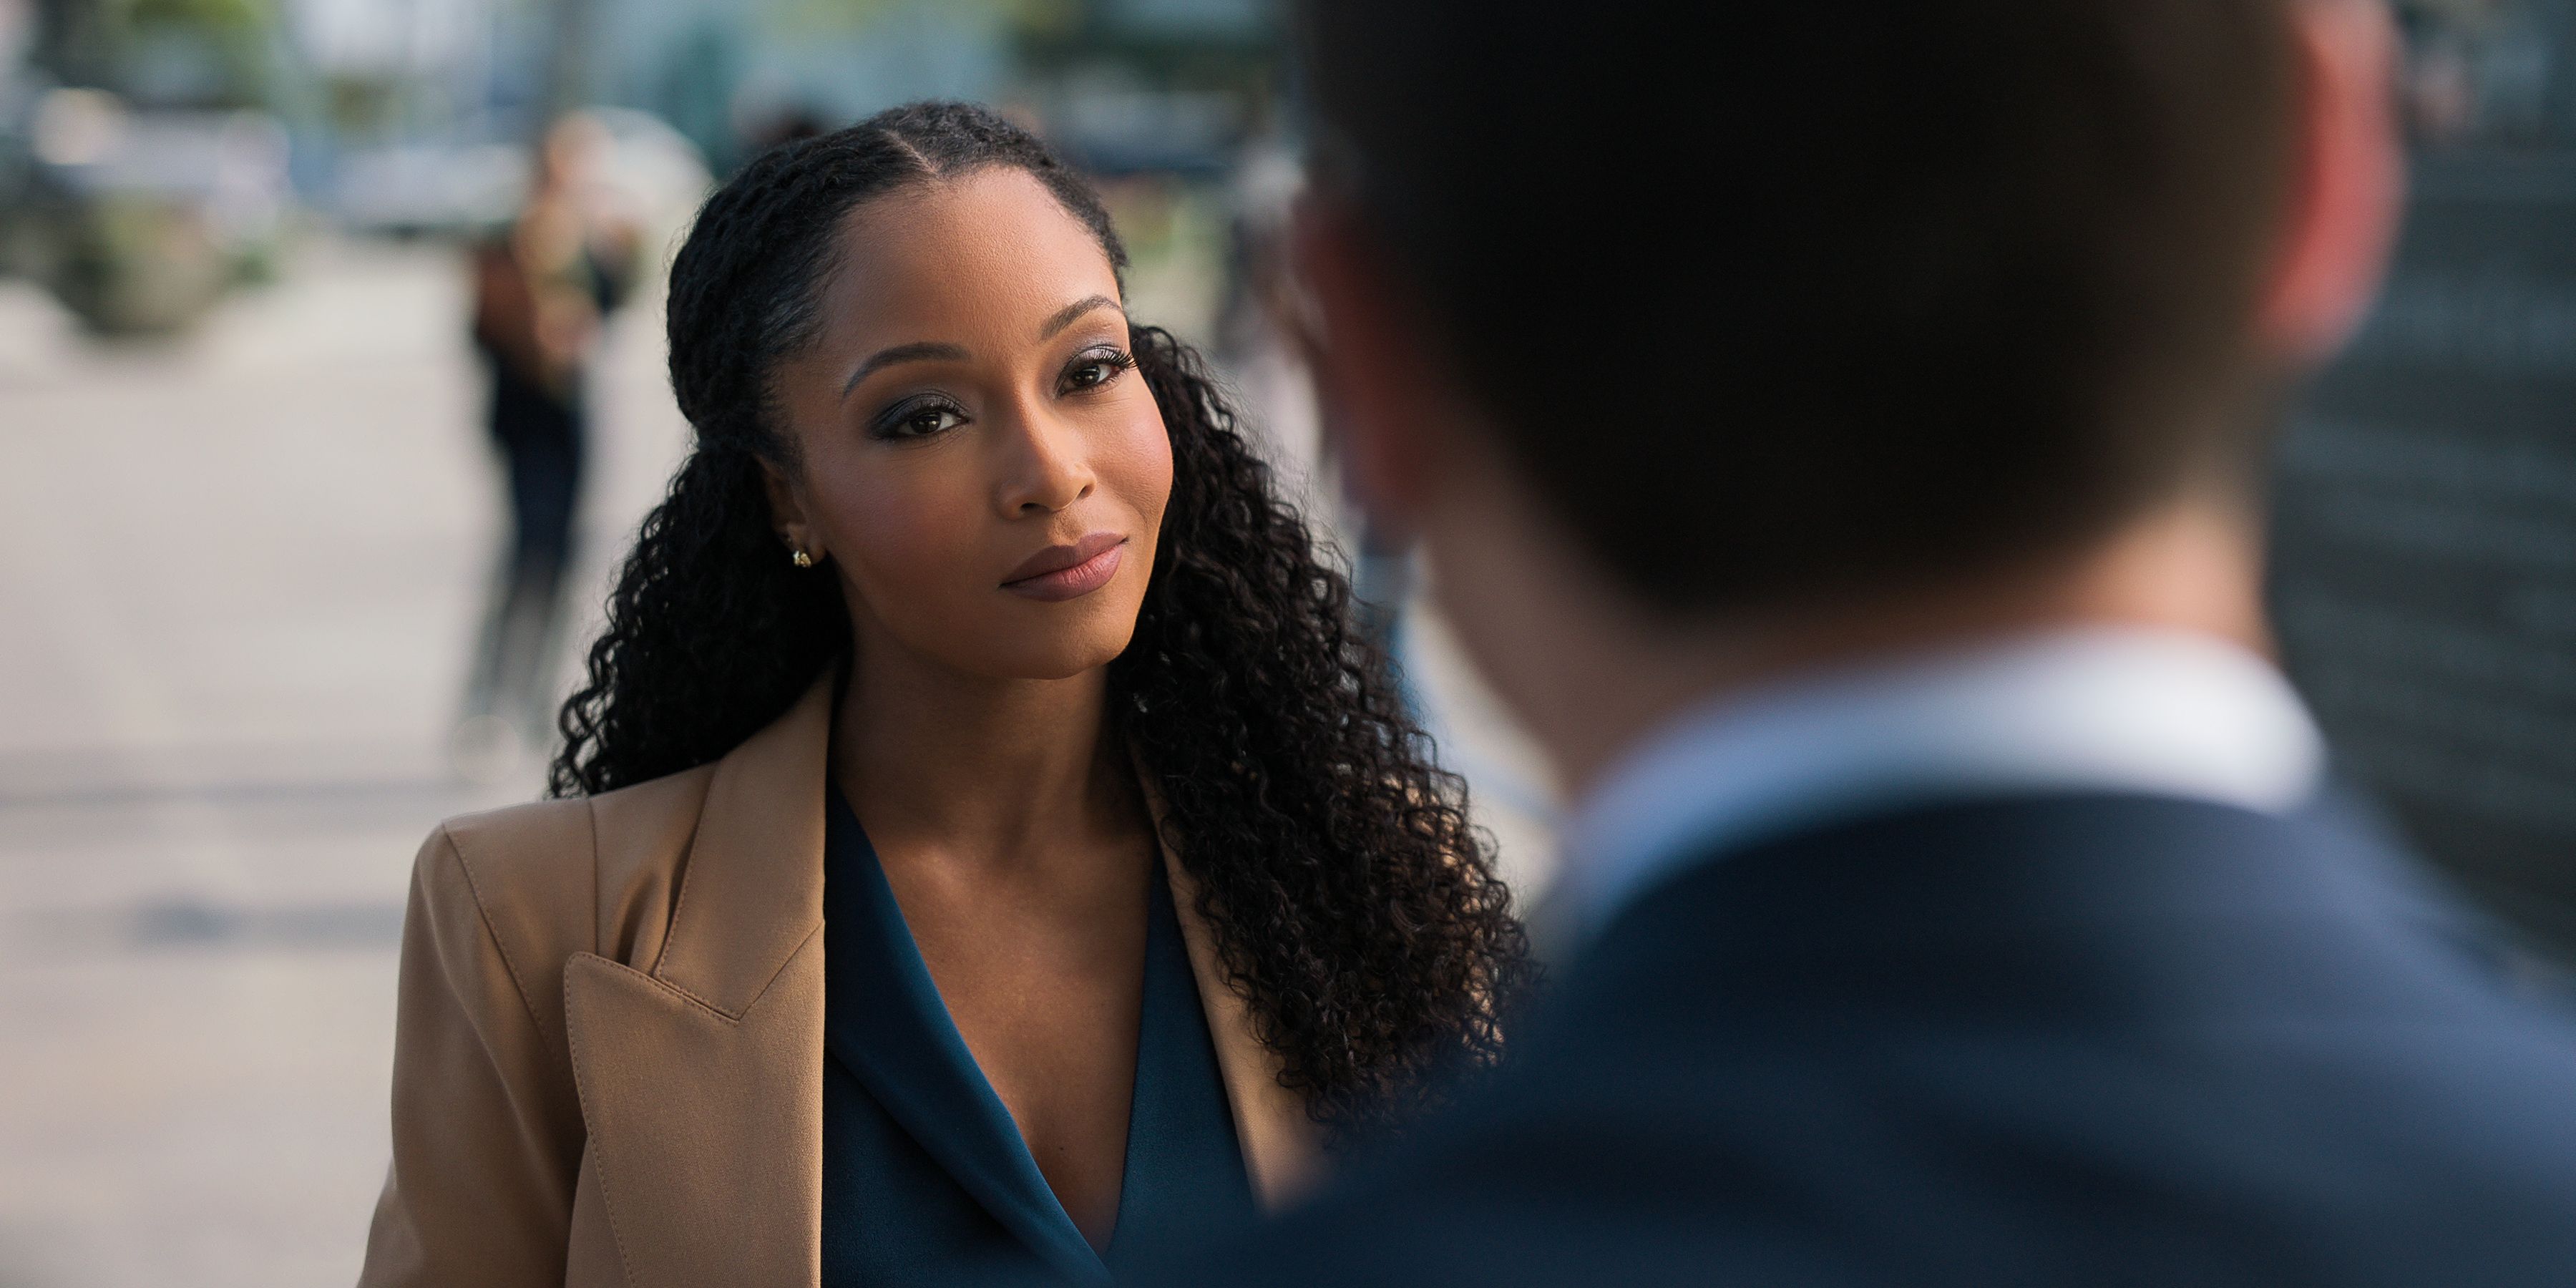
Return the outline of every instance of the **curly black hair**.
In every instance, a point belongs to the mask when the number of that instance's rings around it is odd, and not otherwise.
[[[1318,555],[1306,523],[1284,503],[1200,357],[1161,328],[1133,327],[1133,358],[1162,410],[1175,473],[1151,579],[1130,645],[1109,667],[1112,719],[1166,803],[1162,832],[1196,882],[1230,982],[1249,1002],[1260,1036],[1333,1141],[1416,1119],[1453,1065],[1489,1063],[1501,1046],[1497,1014],[1529,978],[1525,937],[1482,837],[1468,824],[1464,783],[1440,769],[1378,653],[1353,626],[1348,581]],[[1032,135],[981,107],[925,102],[763,154],[710,198],[673,265],[668,314],[671,379],[696,443],[622,568],[584,686],[563,705],[555,794],[599,793],[714,761],[779,715],[852,645],[847,614],[834,578],[796,575],[775,537],[761,467],[799,468],[777,427],[769,374],[815,334],[817,283],[832,266],[837,229],[856,205],[886,193],[997,166],[1020,169],[1041,180],[1123,273],[1127,256],[1097,195]]]

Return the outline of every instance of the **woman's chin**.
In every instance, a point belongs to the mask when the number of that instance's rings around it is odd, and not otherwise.
[[[1067,679],[1104,666],[1124,652],[1133,637],[1140,604],[1116,593],[1124,587],[1111,587],[1105,592],[1064,603],[1029,603],[1030,612],[1013,613],[1007,623],[998,623],[982,636],[1001,646],[990,660],[996,666],[976,668],[986,673],[1026,679]]]
[[[1042,681],[1067,680],[1095,671],[1115,660],[1126,647],[1130,632],[1122,632],[1114,639],[1100,638],[1048,641],[1041,646],[1016,649],[1005,655],[983,659],[982,664],[966,668],[999,679]]]

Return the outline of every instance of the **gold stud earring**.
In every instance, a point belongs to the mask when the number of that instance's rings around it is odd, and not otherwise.
[[[795,548],[792,553],[792,562],[798,569],[809,569],[815,565],[811,556],[803,548]]]

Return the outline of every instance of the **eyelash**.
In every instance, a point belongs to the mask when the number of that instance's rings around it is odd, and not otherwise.
[[[928,438],[955,426],[949,424],[927,430],[907,431],[903,426],[926,413],[934,412],[955,417],[959,424],[967,419],[965,410],[952,400],[940,395],[928,394],[904,400],[879,415],[871,426],[872,435],[882,439],[898,440]]]
[[[879,415],[870,429],[876,438],[895,440],[928,438],[956,426],[948,424],[925,430],[905,430],[905,425],[929,412],[955,417],[958,424],[969,419],[963,407],[943,395],[926,394],[900,402]],[[1076,356],[1059,382],[1060,392],[1070,394],[1091,392],[1105,387],[1136,366],[1136,359],[1127,351],[1107,347],[1090,350]],[[1074,373],[1095,368],[1107,368],[1105,374],[1088,385],[1074,385],[1071,379]]]
[[[1104,387],[1135,367],[1136,361],[1128,351],[1104,347],[1089,350],[1077,356],[1067,372],[1068,381],[1072,373],[1095,367],[1104,367],[1109,369],[1096,383],[1080,386],[1067,386],[1067,392],[1086,392]]]

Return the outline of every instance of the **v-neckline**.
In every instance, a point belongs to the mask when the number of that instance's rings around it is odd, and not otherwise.
[[[1128,1136],[1123,1143],[1119,1205],[1107,1247],[1095,1249],[1074,1222],[1037,1164],[1020,1129],[962,1037],[927,967],[873,847],[842,793],[831,791],[833,818],[826,837],[847,836],[847,854],[826,856],[842,880],[826,882],[826,962],[835,980],[871,978],[879,985],[833,996],[827,1022],[826,1047],[966,1191],[1055,1268],[1078,1282],[1106,1282],[1108,1254],[1128,1216],[1127,1172],[1134,1160],[1136,1075],[1131,1074]],[[1140,1013],[1137,1066],[1141,1072],[1148,1034]]]

